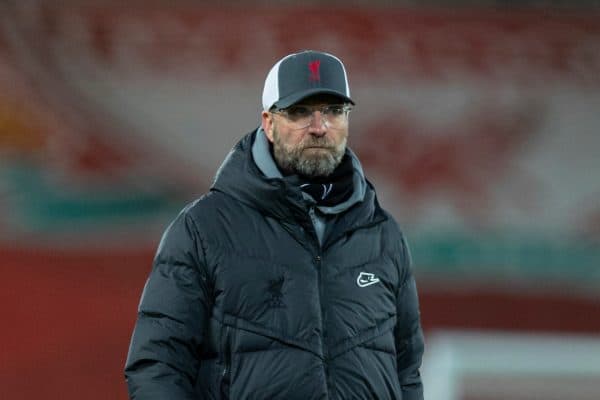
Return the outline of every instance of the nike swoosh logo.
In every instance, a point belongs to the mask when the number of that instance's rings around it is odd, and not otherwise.
[[[360,272],[358,276],[356,281],[358,286],[361,287],[366,287],[374,284],[379,282],[380,281],[374,274],[365,272]]]

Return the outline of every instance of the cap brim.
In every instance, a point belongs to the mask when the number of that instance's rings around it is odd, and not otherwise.
[[[320,88],[316,88],[297,93],[283,98],[274,103],[272,107],[281,109],[286,108],[308,97],[318,94],[329,94],[341,98],[344,102],[348,102],[354,105],[355,104],[353,100],[341,92],[329,89]]]

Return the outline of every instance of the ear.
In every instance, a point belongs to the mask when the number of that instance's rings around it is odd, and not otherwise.
[[[273,115],[267,111],[263,111],[261,115],[262,121],[261,125],[268,139],[272,144],[274,140],[273,137],[273,126],[274,122]]]

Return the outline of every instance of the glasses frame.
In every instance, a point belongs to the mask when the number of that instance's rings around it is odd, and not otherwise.
[[[312,125],[314,121],[314,113],[318,110],[321,114],[322,122],[328,129],[332,129],[336,130],[340,128],[331,127],[327,118],[327,114],[325,110],[332,107],[341,107],[344,114],[345,118],[348,118],[350,112],[352,111],[353,107],[350,103],[340,103],[338,104],[330,104],[317,106],[315,105],[303,105],[301,104],[279,109],[275,109],[269,112],[277,114],[282,116],[289,121],[293,123],[290,117],[288,112],[290,108],[297,107],[305,107],[311,110],[310,118],[308,122],[305,126],[292,128],[294,130],[298,130],[305,129]]]

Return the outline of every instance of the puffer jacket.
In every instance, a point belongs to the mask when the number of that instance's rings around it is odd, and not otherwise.
[[[186,207],[166,230],[158,249],[150,276],[144,289],[126,364],[125,373],[131,400],[256,399],[382,399],[415,400],[424,398],[419,371],[423,349],[417,294],[406,243],[396,223],[378,204],[370,183],[363,201],[353,206],[331,222],[320,246],[309,216],[310,208],[297,187],[286,184],[285,179],[265,179],[250,156],[254,132],[247,135],[234,147],[221,167],[209,193]]]

